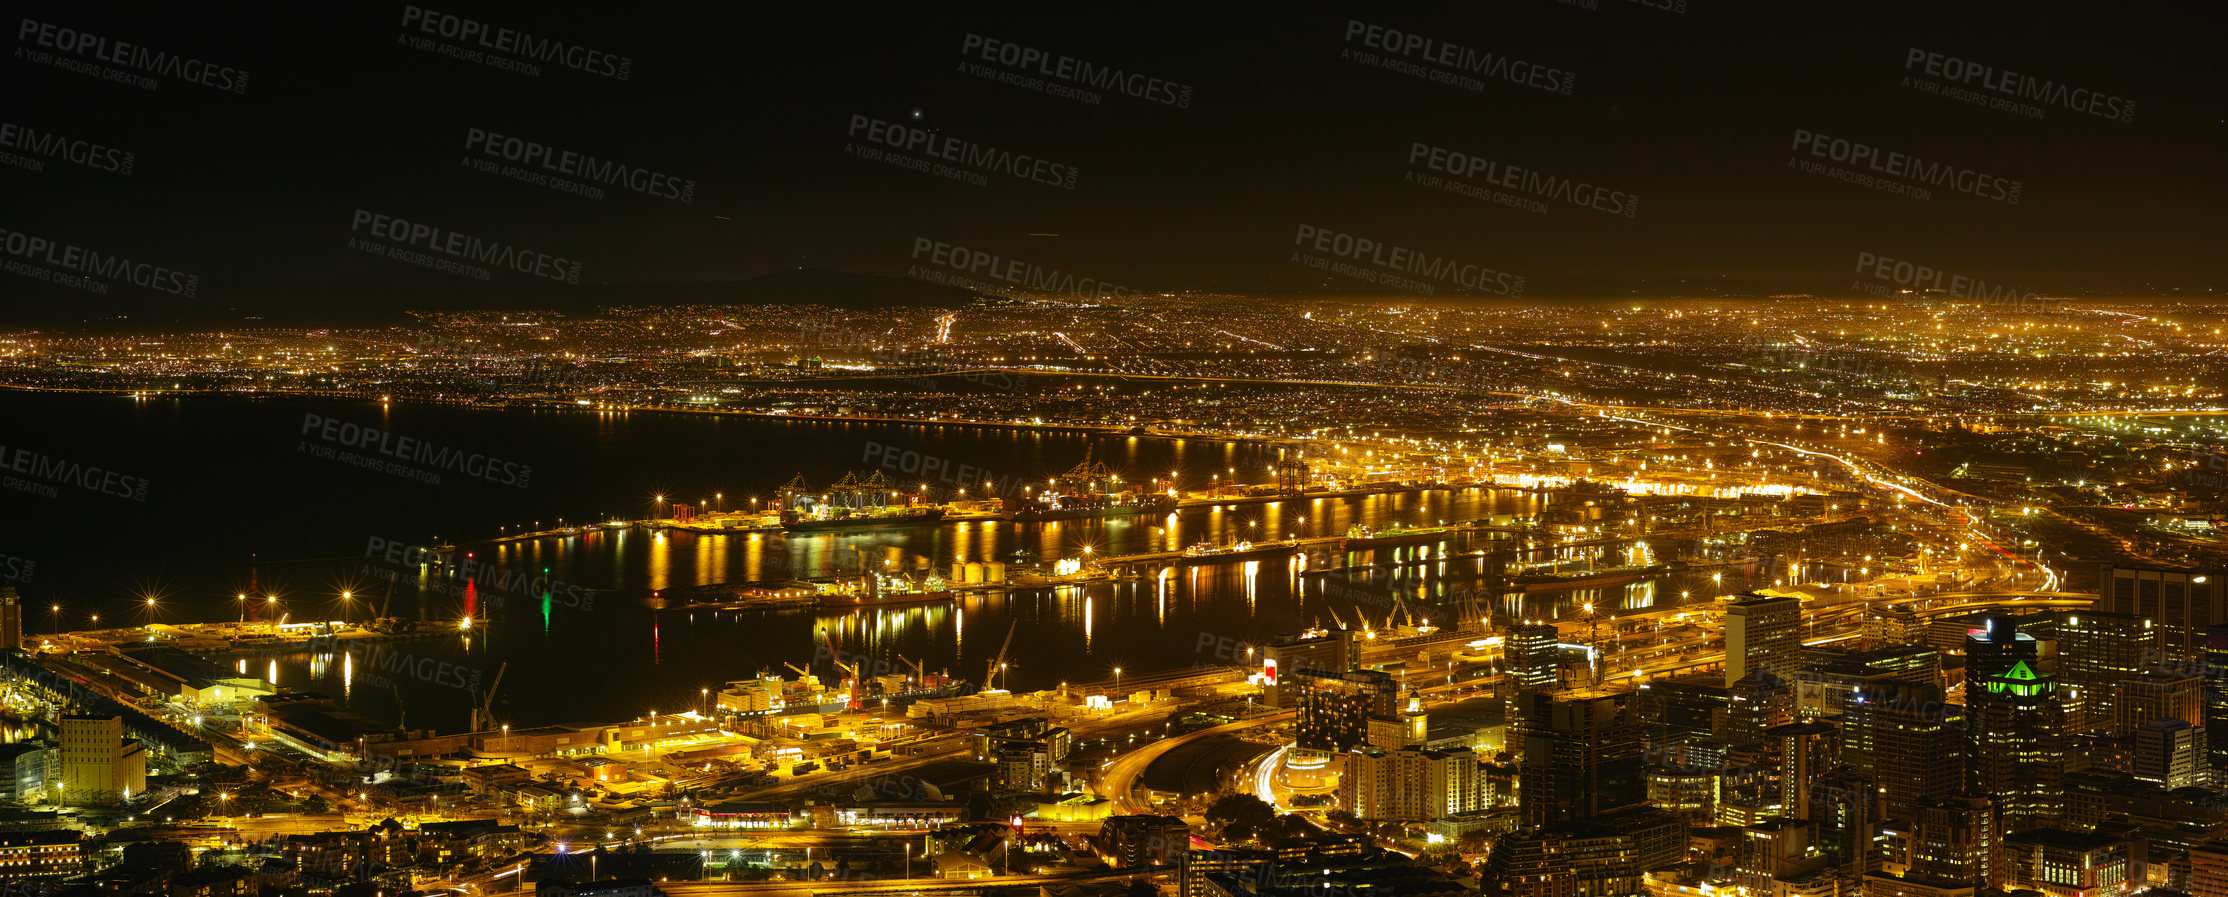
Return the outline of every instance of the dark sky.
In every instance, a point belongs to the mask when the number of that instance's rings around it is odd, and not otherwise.
[[[546,63],[531,77],[409,46],[408,4],[304,5],[228,13],[172,4],[129,12],[22,3],[9,23],[1,121],[133,153],[129,176],[3,146],[46,162],[43,172],[0,164],[0,251],[33,236],[196,274],[193,296],[113,278],[105,296],[46,284],[19,253],[0,277],[0,323],[215,322],[254,313],[302,320],[413,308],[533,304],[579,296],[583,288],[506,270],[483,282],[349,249],[359,208],[580,262],[581,284],[737,280],[796,266],[906,276],[921,238],[1133,288],[1270,294],[1387,292],[1293,260],[1301,225],[1525,277],[1526,299],[1856,293],[1856,260],[1868,253],[2051,295],[2210,295],[2223,281],[2223,67],[2209,5],[2011,4],[1946,11],[1933,5],[1755,3],[1601,0],[1594,7],[1529,0],[1442,11],[1368,4],[1219,9],[1214,4],[977,11],[941,5],[796,4],[780,12],[443,5],[426,14],[547,37],[631,60],[626,80]],[[690,203],[617,188],[594,200],[477,171],[464,162],[473,127],[695,181]],[[983,187],[849,155],[854,114],[910,125],[1076,170],[1073,190],[993,172]],[[1545,215],[1405,182],[1418,142],[1640,198],[1629,218],[1547,198]],[[988,79],[967,70],[969,34],[1188,86],[1186,106],[1108,92],[1094,105]],[[1953,165],[1955,175],[2019,182],[2019,202],[1939,186],[1921,200],[1790,167],[1798,129]],[[1549,69],[1568,95],[1485,73],[1477,90],[1392,71],[1341,56],[1382,49],[1347,34],[1356,21]],[[245,92],[225,92],[156,73],[152,90],[63,69],[34,57],[62,40],[47,25],[248,71]],[[2030,115],[1942,97],[1905,81],[1945,81],[1905,64],[1915,47],[2078,90]],[[2069,108],[2092,94],[2134,106],[2126,121]],[[1438,295],[1462,295],[1462,284],[1429,279]]]

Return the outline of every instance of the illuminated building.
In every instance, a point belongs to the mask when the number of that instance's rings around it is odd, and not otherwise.
[[[2084,611],[2064,616],[2059,623],[2059,674],[2065,685],[2065,702],[2069,733],[2082,734],[2107,731],[2117,724],[2120,683],[2135,676],[2156,659],[2152,625],[2135,615]]]
[[[23,606],[20,602],[14,586],[0,587],[0,652],[20,649],[23,635]]]
[[[1317,674],[1293,672],[1280,674],[1281,681],[1298,708],[1296,746],[1303,750],[1343,752],[1368,742],[1371,719],[1397,719],[1397,682],[1391,675],[1374,669]]]
[[[1922,802],[1953,795],[1964,787],[1966,744],[1964,709],[1945,702],[1940,687],[1898,682],[1872,686],[1851,696],[1844,709],[1842,761],[1855,773],[1874,780],[1882,790],[1887,818],[1909,818]]]
[[[1335,629],[1316,636],[1277,638],[1263,646],[1264,704],[1274,707],[1296,706],[1296,700],[1290,696],[1288,678],[1297,675],[1341,674],[1359,666],[1360,643],[1349,630]]]
[[[1551,693],[1527,692],[1525,714],[1511,722],[1522,734],[1519,800],[1527,825],[1545,825],[1588,820],[1641,805],[1647,800],[1643,766],[1644,749],[1632,690],[1603,688]]]
[[[2218,575],[2185,570],[2115,567],[2108,563],[2099,565],[2097,611],[2129,615],[2153,622],[2161,660],[2193,664],[2200,661],[2209,628],[2228,622],[2228,593]]]
[[[2204,731],[2181,719],[2161,718],[2151,720],[2135,731],[2131,770],[2135,779],[2169,789],[2200,786],[2209,778],[2205,762]]]
[[[1799,633],[1802,615],[1800,600],[1792,596],[1771,597],[1749,594],[1727,606],[1725,617],[1725,681],[1730,686],[1755,671],[1768,672],[1783,680],[1789,680],[1802,663]]]
[[[2130,840],[2101,833],[2045,828],[2005,836],[2004,843],[2007,877],[2006,888],[2031,888],[2053,897],[2113,897],[2144,887],[2145,842],[2138,838]]]
[[[72,715],[63,717],[60,729],[60,785],[70,804],[113,804],[145,791],[146,753],[138,741],[124,738],[121,716],[104,717]]]
[[[1714,770],[1690,767],[1650,766],[1647,775],[1647,799],[1650,804],[1697,826],[1706,826],[1712,823],[1719,792],[1720,775]]]
[[[2203,666],[2208,761],[2217,778],[2223,770],[2228,770],[2228,622],[2207,629]]]
[[[86,858],[81,833],[73,830],[0,833],[0,881],[12,882],[71,875],[85,871]]]
[[[1967,706],[1973,788],[1997,801],[2005,830],[2018,831],[2055,821],[2062,815],[2065,796],[2063,784],[2064,746],[2063,713],[2056,701],[2056,677],[2034,670],[2026,660],[2015,660],[2011,668],[1968,684]]]

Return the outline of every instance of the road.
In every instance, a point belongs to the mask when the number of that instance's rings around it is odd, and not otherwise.
[[[1154,760],[1174,748],[1206,737],[1228,733],[1294,718],[1296,713],[1286,712],[1222,725],[1155,742],[1124,754],[1108,762],[1100,771],[1097,786],[1098,793],[1114,801],[1120,813],[1133,815],[1153,812],[1151,808],[1136,801],[1133,796],[1136,781]]]

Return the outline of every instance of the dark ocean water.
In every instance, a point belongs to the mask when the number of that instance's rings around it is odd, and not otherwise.
[[[1461,554],[1396,568],[1302,576],[1281,561],[1192,567],[1155,579],[1024,593],[967,595],[955,603],[850,613],[678,611],[674,589],[826,574],[878,561],[908,568],[1011,557],[1018,548],[1043,559],[1160,550],[1196,542],[1342,533],[1355,522],[1380,525],[1536,512],[1553,498],[1515,491],[1441,491],[1188,510],[1174,517],[1035,523],[980,522],[901,530],[753,536],[619,530],[496,545],[475,542],[504,532],[651,514],[656,496],[739,507],[801,473],[816,485],[893,458],[890,475],[947,486],[1055,476],[1090,452],[1127,476],[1267,481],[1272,450],[1248,443],[958,427],[838,423],[665,413],[475,408],[318,400],[152,399],[14,393],[0,396],[10,426],[0,441],[15,479],[0,487],[0,576],[14,569],[32,632],[59,626],[145,622],[150,612],[165,623],[237,618],[250,583],[293,620],[362,618],[383,604],[386,613],[454,625],[468,600],[483,621],[470,632],[393,642],[384,648],[453,666],[424,678],[376,673],[364,650],[281,652],[234,660],[295,689],[327,691],[372,716],[394,719],[399,696],[412,726],[463,727],[472,683],[504,673],[496,714],[517,726],[607,720],[694,706],[722,683],[795,663],[832,675],[822,644],[898,666],[900,657],[977,680],[1012,628],[1010,684],[1022,690],[1227,659],[1228,645],[1260,642],[1322,619],[1386,614],[1392,593],[1427,599],[1473,583],[1481,562]],[[1631,608],[1678,601],[1680,583],[1653,581],[1528,599],[1500,610],[1551,617],[1584,600]],[[384,544],[421,545],[451,541],[474,556],[471,593],[376,556]],[[340,459],[343,436],[412,458],[407,476]]]

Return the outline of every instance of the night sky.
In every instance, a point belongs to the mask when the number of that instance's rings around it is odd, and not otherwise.
[[[778,12],[383,4],[218,11],[182,5],[99,11],[77,2],[14,5],[0,122],[132,154],[128,176],[14,144],[1,150],[45,165],[0,164],[0,248],[9,262],[55,267],[23,253],[34,236],[197,276],[190,294],[115,279],[105,296],[0,272],[0,324],[105,327],[365,318],[408,308],[517,307],[569,302],[602,284],[737,281],[796,267],[906,277],[923,239],[1133,288],[1261,295],[1388,294],[1293,260],[1302,226],[1522,276],[1526,300],[1815,293],[1849,297],[1859,256],[1905,260],[2050,295],[2210,297],[2223,283],[2223,64],[2209,4],[2134,7],[2025,4],[1943,11],[1932,4],[1739,4],[1705,0],[1573,4],[1528,0],[1449,11],[1367,4],[1221,9],[1212,4],[980,10],[940,5],[799,4]],[[507,269],[481,281],[351,249],[359,209],[577,262],[579,284]],[[659,186],[589,198],[475,169],[474,129],[639,167]],[[1638,200],[1631,216],[1502,187],[1545,204],[1546,214],[1418,184],[1417,144],[1587,185],[1588,194]],[[856,155],[873,143],[854,117],[910,127],[1055,167],[984,172],[982,186]],[[1948,165],[1950,181],[1920,199],[1799,168],[1838,164],[1795,144],[1802,132]],[[454,28],[549,38],[584,51],[528,75],[441,53],[442,43],[517,61]],[[1099,89],[1095,103],[1046,92],[1070,81],[1003,61],[1016,52],[1122,70],[1137,90]],[[115,54],[124,42],[248,74],[243,92],[208,87]],[[2007,95],[2006,71],[2065,93],[2026,101]],[[65,59],[147,77],[155,89],[62,68]],[[1434,295],[1507,295],[1441,282]],[[1957,83],[1942,73],[1968,64],[1988,69]],[[2040,110],[1991,109],[1990,98]]]

